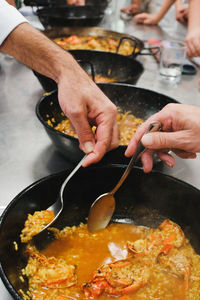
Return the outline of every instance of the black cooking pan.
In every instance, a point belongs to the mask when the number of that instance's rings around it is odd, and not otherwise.
[[[40,21],[45,28],[49,26],[53,27],[58,26],[95,26],[99,24],[103,18],[104,16],[103,12],[97,7],[95,7],[86,5],[84,6],[76,6],[54,7],[46,7],[37,9],[36,13],[39,18]]]
[[[190,185],[171,177],[155,172],[145,175],[141,169],[134,168],[123,185],[115,195],[116,201],[116,209],[112,221],[118,222],[129,223],[146,226],[156,227],[162,222],[164,218],[169,218],[180,225],[198,253],[200,253],[200,220],[199,216],[200,206],[200,191]],[[42,179],[26,189],[15,198],[8,206],[3,214],[0,226],[0,273],[2,280],[14,299],[18,300],[21,299],[17,292],[20,288],[25,291],[28,283],[23,283],[19,280],[20,270],[26,263],[26,258],[24,255],[24,246],[20,244],[19,236],[28,213],[34,213],[35,210],[43,210],[50,206],[56,200],[61,184],[69,173],[68,171]],[[81,222],[85,222],[91,204],[97,196],[105,192],[110,191],[119,179],[124,171],[124,166],[114,166],[116,167],[92,168],[80,169],[76,175],[70,180],[64,193],[64,210],[60,217],[55,224],[55,227],[60,228],[67,226],[77,225]],[[19,246],[19,251],[14,251],[13,241],[17,242]]]
[[[48,38],[53,39],[61,37],[66,37],[71,35],[84,36],[95,36],[109,38],[114,39],[119,41],[118,46],[116,50],[116,52],[118,52],[118,48],[120,48],[120,46],[125,40],[130,42],[131,43],[129,44],[133,46],[135,50],[131,53],[130,58],[134,58],[138,55],[150,55],[155,56],[159,51],[159,47],[152,47],[150,48],[145,46],[143,41],[132,35],[126,33],[122,33],[110,30],[105,29],[100,27],[55,27],[53,28],[44,30],[43,32]],[[92,51],[94,50],[90,50],[88,51]]]
[[[23,4],[24,3],[27,6],[33,6],[40,7],[42,6],[55,7],[62,6],[60,7],[66,6],[66,0],[24,0]],[[107,8],[109,1],[110,0],[86,0],[86,5],[94,6],[101,9],[101,11],[103,11]]]
[[[124,111],[131,111],[135,116],[145,120],[169,103],[177,103],[177,101],[164,95],[148,90],[125,84],[108,83],[106,84],[98,84],[101,90],[118,106]],[[61,111],[57,97],[57,93],[56,91],[42,98],[37,104],[36,109],[36,113],[39,119],[56,148],[69,160],[74,163],[76,163],[82,158],[83,152],[79,148],[79,143],[77,139],[64,134],[56,130],[47,124],[47,120],[53,118],[55,119],[55,126],[62,121],[65,117],[61,115]],[[126,146],[119,146],[117,149],[113,150],[106,155],[101,163],[126,163],[130,160],[124,157]]]
[[[123,83],[128,83],[135,84],[143,72],[143,67],[141,63],[129,57],[119,54],[101,51],[79,50],[68,50],[73,55],[76,60],[80,61],[81,65],[88,74],[91,75],[91,63],[93,68],[95,75],[98,75],[112,79],[114,79],[114,82]],[[34,73],[38,79],[45,91],[49,92],[57,88],[56,82],[49,78],[39,73],[34,71]]]

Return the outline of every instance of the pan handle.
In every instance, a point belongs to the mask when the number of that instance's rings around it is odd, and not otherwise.
[[[82,65],[84,64],[88,64],[90,66],[92,79],[96,84],[95,79],[95,73],[93,64],[89,61],[79,59],[79,60],[76,61]]]
[[[142,50],[142,52],[139,52],[138,55],[149,55],[154,56],[158,54],[160,50],[160,47],[156,46],[154,47],[144,47]],[[143,51],[146,50],[147,50],[147,52]]]
[[[124,40],[130,40],[133,44],[133,52],[129,55],[132,57],[133,57],[137,54],[135,52],[138,44],[138,40],[133,37],[121,37],[116,49],[116,52],[117,54],[121,45]]]

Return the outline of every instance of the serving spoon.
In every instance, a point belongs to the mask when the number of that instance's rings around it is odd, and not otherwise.
[[[46,237],[53,237],[53,236],[49,230],[48,232],[48,229],[57,219],[61,213],[63,209],[64,203],[63,198],[63,194],[66,186],[69,181],[72,177],[78,170],[82,165],[83,162],[87,156],[87,153],[80,161],[77,165],[67,177],[64,182],[63,182],[59,192],[59,195],[55,203],[54,203],[49,207],[45,210],[51,211],[54,213],[54,217],[52,221],[45,226],[40,232],[33,236],[33,239],[32,239],[35,245],[38,249],[43,249],[48,242],[48,239],[46,242]]]
[[[129,163],[122,176],[116,185],[110,192],[100,195],[93,203],[90,208],[87,224],[88,229],[91,233],[92,232],[105,228],[107,226],[111,219],[115,209],[115,200],[114,195],[121,186],[129,174],[135,163],[138,160],[139,156],[147,149],[141,144],[143,143],[139,142],[136,151],[132,157]],[[161,129],[161,123],[158,121],[156,121],[151,123],[145,133],[153,132],[157,131]]]

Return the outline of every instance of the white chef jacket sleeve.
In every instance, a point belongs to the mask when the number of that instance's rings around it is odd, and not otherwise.
[[[10,5],[4,0],[0,0],[0,46],[3,42],[12,31],[20,24],[26,22],[28,22],[18,11],[16,8],[11,5]]]

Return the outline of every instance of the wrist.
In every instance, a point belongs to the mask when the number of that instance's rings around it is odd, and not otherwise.
[[[152,16],[153,17],[154,23],[159,23],[159,22],[162,18],[162,17],[158,12],[157,14]]]
[[[66,81],[66,76],[67,76],[69,80],[74,74],[75,73],[74,71],[78,69],[79,65],[78,64],[72,56],[68,52],[61,49],[62,53],[59,50],[59,53],[55,56],[55,60],[53,61],[52,68],[52,79],[58,84],[65,78]],[[68,75],[69,73],[69,77]]]

